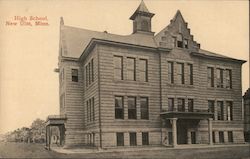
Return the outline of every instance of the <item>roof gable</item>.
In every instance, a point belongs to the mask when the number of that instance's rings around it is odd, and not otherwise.
[[[156,35],[155,38],[156,42],[159,47],[162,47],[171,49],[175,47],[176,47],[176,39],[184,39],[188,40],[188,49],[192,51],[197,51],[199,48],[199,44],[193,39],[193,35],[191,35],[190,30],[188,27],[188,23],[186,23],[180,11],[178,10],[168,26],[167,26]]]

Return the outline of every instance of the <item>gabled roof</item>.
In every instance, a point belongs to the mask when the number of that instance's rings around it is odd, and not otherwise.
[[[154,40],[154,36],[151,35],[141,34],[121,35],[109,34],[111,33],[103,32],[93,31],[85,29],[77,28],[69,26],[63,26],[65,25],[61,26],[61,36],[62,44],[66,51],[62,52],[64,57],[79,58],[87,46],[93,38],[98,39],[100,39],[112,41],[123,43],[148,47],[157,48],[157,47]]]

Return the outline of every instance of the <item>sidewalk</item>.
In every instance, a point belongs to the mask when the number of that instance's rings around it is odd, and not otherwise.
[[[179,145],[176,147],[175,148],[171,147],[158,146],[152,147],[153,146],[143,147],[133,147],[117,148],[101,149],[97,149],[83,148],[85,147],[79,148],[65,149],[61,147],[51,147],[51,150],[59,153],[68,154],[83,154],[96,153],[115,152],[126,152],[145,151],[164,150],[169,150],[188,149],[209,149],[218,148],[233,147],[237,147],[244,146],[242,147],[249,146],[250,148],[250,146],[247,142],[246,144],[239,144],[221,145],[209,145],[203,144],[185,145]]]

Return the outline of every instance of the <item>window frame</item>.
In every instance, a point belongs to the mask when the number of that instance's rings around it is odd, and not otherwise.
[[[115,119],[124,119],[124,97],[122,96],[115,96]],[[118,98],[121,98],[121,103],[122,101],[121,105],[122,103],[122,107],[117,107],[117,103],[116,103]],[[121,116],[119,115],[121,112]]]
[[[147,97],[140,97],[140,109],[141,113],[140,111],[141,115],[141,119],[148,120],[149,120],[149,98]],[[144,98],[146,100],[144,102],[146,103],[146,107],[144,109],[142,106],[142,102]]]
[[[148,59],[146,59],[140,58],[139,61],[139,80],[142,82],[148,82]],[[143,63],[144,64],[145,64],[143,68],[142,67],[142,61]],[[142,73],[143,75],[144,78],[142,80]]]
[[[79,80],[79,72],[77,68],[72,68],[71,71],[71,81],[74,82],[78,82]]]
[[[130,146],[137,146],[137,133],[135,132],[129,132],[129,142]]]
[[[222,101],[217,101],[217,119],[220,120],[224,120],[224,102]],[[218,104],[221,103],[221,105]]]
[[[185,99],[183,98],[177,98],[177,111],[180,112],[185,112]],[[180,100],[182,103],[181,105],[179,102]]]
[[[149,145],[149,132],[142,132],[142,145]]]
[[[122,132],[117,132],[116,135],[116,140],[117,146],[124,146],[124,133]]]
[[[132,57],[127,57],[127,79],[132,81],[136,81],[136,58]],[[133,60],[132,64],[133,62],[133,67],[130,68],[130,66],[129,68],[130,64],[129,60]],[[128,78],[130,77],[129,74],[130,76],[130,72],[132,76],[133,74],[133,78]]]
[[[170,61],[168,61],[168,82],[172,84],[174,83],[174,62]]]
[[[117,80],[123,80],[124,79],[123,72],[124,71],[123,68],[124,70],[123,65],[123,56],[120,56],[114,55],[113,59],[114,61],[114,79]],[[119,65],[121,66],[118,66],[120,67],[116,66],[116,59],[118,59],[118,57],[120,61],[118,62],[120,62]],[[116,71],[119,71],[119,77],[118,79],[118,74],[117,76]]]
[[[128,119],[137,119],[137,114],[136,101],[136,97],[132,96],[129,96],[128,99]],[[133,105],[134,103],[134,108],[130,108],[130,104],[129,100],[132,99],[134,100],[133,103],[134,101]]]
[[[187,65],[188,67],[188,75],[187,73],[188,79],[187,77],[188,83],[189,85],[193,85],[193,64],[188,63]]]
[[[180,84],[185,84],[185,79],[184,74],[185,70],[184,72],[185,66],[184,68],[184,63],[177,62],[177,83]]]
[[[214,87],[214,68],[212,67],[207,67],[207,85],[210,87]]]

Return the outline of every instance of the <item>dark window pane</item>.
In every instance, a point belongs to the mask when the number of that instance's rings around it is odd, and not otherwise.
[[[124,108],[123,101],[123,97],[117,96],[115,98],[115,119],[124,119]]]
[[[233,142],[233,132],[232,131],[228,131],[228,142]]]
[[[189,112],[193,112],[193,99],[188,99],[188,110]]]
[[[124,133],[116,133],[117,141],[117,146],[124,146]]]
[[[140,99],[141,113],[141,119],[149,119],[148,104],[148,98],[146,97],[141,97]]]
[[[116,79],[123,80],[123,58],[118,56],[114,56],[114,78]]]
[[[216,69],[217,71],[216,76],[217,74],[216,78],[217,76],[217,88],[223,88],[223,69],[218,69],[220,68]]]
[[[128,97],[128,119],[136,119],[136,98],[134,97]]]
[[[174,105],[174,99],[172,98],[168,98],[168,111],[173,111]]]
[[[137,144],[136,133],[134,132],[130,133],[129,132],[130,140],[130,146],[136,146]]]
[[[149,133],[147,132],[142,132],[142,145],[149,145]]]
[[[182,63],[177,63],[177,83],[180,84],[184,84],[184,64]]]
[[[192,64],[188,64],[188,73],[187,78],[188,84],[193,85],[193,65]]]
[[[130,80],[136,80],[135,77],[135,58],[127,58],[127,79]]]
[[[223,101],[218,101],[217,104],[218,118],[218,120],[224,120],[224,116],[223,118],[224,115],[223,106]]]
[[[185,100],[181,98],[178,98],[178,102],[177,100],[178,104],[177,102],[178,106],[177,104],[178,111],[180,111],[184,112],[185,110]]]
[[[173,62],[168,62],[168,79],[169,83],[174,83],[174,69]]]
[[[224,143],[224,132],[223,131],[219,131],[219,141],[220,143]]]
[[[207,76],[208,80],[207,78],[207,83],[208,87],[214,87],[214,69],[212,67],[208,67],[207,70]]]
[[[232,71],[228,69],[227,68],[225,75],[226,73],[225,77],[226,75],[225,80],[225,87],[228,88],[232,88]]]
[[[209,100],[208,103],[208,111],[212,113],[214,113],[215,112],[214,105],[215,102],[211,100]],[[213,116],[213,119],[215,119],[215,116]]]
[[[73,69],[71,70],[72,80],[74,82],[78,82],[78,69]]]

